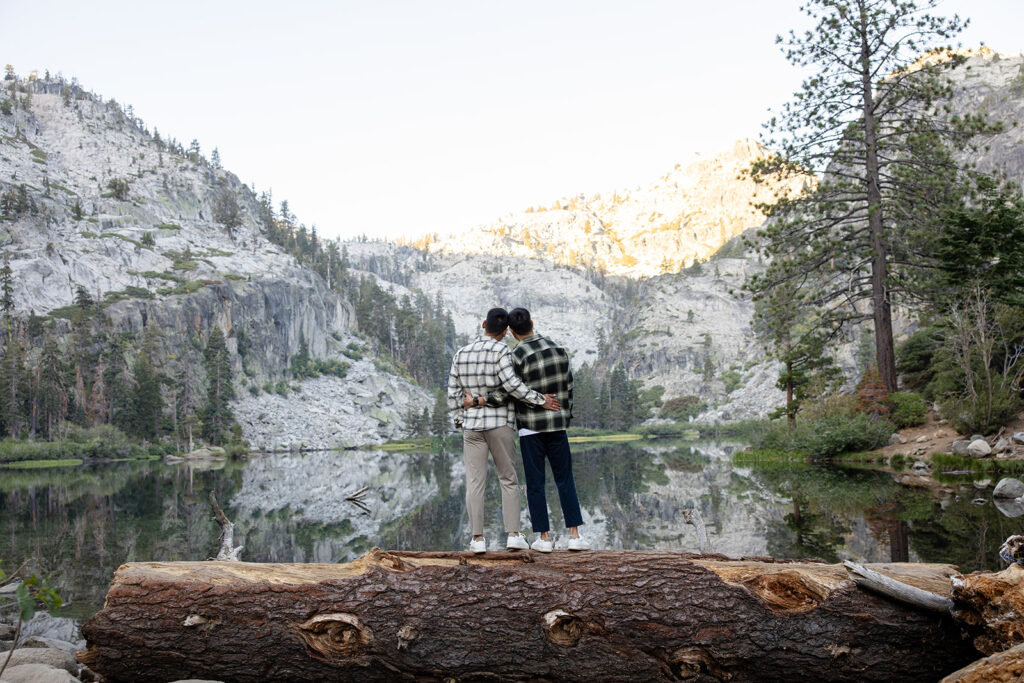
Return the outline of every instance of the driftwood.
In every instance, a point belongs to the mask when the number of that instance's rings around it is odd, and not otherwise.
[[[683,518],[686,523],[694,526],[697,536],[699,553],[706,554],[713,552],[709,537],[700,511],[696,508],[682,510]]]
[[[221,561],[239,561],[244,546],[234,546],[233,537],[234,525],[227,517],[218,503],[215,494],[212,490],[209,493],[209,501],[216,520],[221,529],[221,546],[215,559]]]
[[[917,609],[859,589],[839,564],[777,562],[764,558],[733,560],[721,556],[625,551],[483,554],[374,551],[347,564],[132,563],[116,572],[103,609],[82,627],[89,647],[78,658],[110,681],[159,681],[193,678],[239,681],[475,680],[694,681],[934,681],[978,658],[949,616]],[[872,565],[872,569],[938,595],[947,595],[954,568],[946,565]]]
[[[901,602],[927,610],[942,613],[949,613],[953,607],[953,602],[948,598],[897,580],[853,562],[845,560],[844,565],[857,585],[882,594]]]

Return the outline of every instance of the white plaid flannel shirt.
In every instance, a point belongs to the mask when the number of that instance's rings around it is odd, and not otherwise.
[[[486,406],[463,408],[464,393],[485,397],[500,386],[513,397],[532,405],[542,405],[546,400],[544,395],[530,389],[519,378],[515,372],[509,347],[504,343],[488,337],[473,342],[459,349],[454,356],[448,380],[447,395],[448,406],[456,427],[471,431],[489,430],[504,426],[515,427],[515,408],[511,401],[499,406]]]

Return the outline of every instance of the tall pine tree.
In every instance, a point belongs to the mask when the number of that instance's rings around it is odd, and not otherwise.
[[[203,436],[210,442],[217,445],[227,442],[230,438],[230,427],[234,419],[229,403],[234,397],[233,381],[230,357],[223,332],[215,325],[210,333],[204,353],[204,360],[207,377],[207,401],[203,416]]]
[[[912,292],[914,264],[927,257],[928,245],[949,199],[959,197],[964,175],[954,162],[947,146],[964,144],[969,136],[985,127],[977,119],[950,119],[937,103],[952,95],[943,71],[958,60],[946,47],[944,58],[914,63],[927,48],[958,33],[965,24],[957,16],[947,19],[927,14],[939,0],[808,0],[802,8],[815,24],[810,31],[777,38],[788,60],[798,66],[815,68],[795,96],[767,126],[770,132],[766,144],[778,154],[755,164],[753,174],[758,181],[788,175],[816,176],[800,194],[780,196],[767,210],[770,217],[762,248],[773,261],[767,272],[751,281],[756,297],[781,284],[817,275],[815,304],[839,323],[872,318],[878,370],[889,392],[897,388],[892,322],[893,301]]]

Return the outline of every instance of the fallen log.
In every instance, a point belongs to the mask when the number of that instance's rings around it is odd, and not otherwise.
[[[190,678],[230,681],[502,680],[793,681],[935,681],[979,656],[948,616],[922,610],[858,589],[842,565],[634,551],[555,552],[550,554],[386,552],[376,549],[356,561],[335,565],[260,564],[236,562],[131,563],[117,570],[103,609],[82,627],[88,645],[78,659],[110,681],[161,681]],[[939,595],[948,595],[952,565],[870,565],[873,570]]]

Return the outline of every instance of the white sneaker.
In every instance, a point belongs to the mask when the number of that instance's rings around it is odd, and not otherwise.
[[[486,540],[482,538],[478,540],[471,540],[469,547],[469,551],[474,553],[479,554],[485,553],[487,549],[486,544]]]
[[[545,540],[539,537],[529,546],[537,552],[548,553],[552,552],[553,548],[553,542],[549,540]]]
[[[509,534],[507,539],[506,548],[509,550],[527,550],[529,546],[522,534]]]
[[[582,551],[591,549],[591,545],[585,538],[581,537],[570,538],[568,544],[568,549],[571,551]]]

